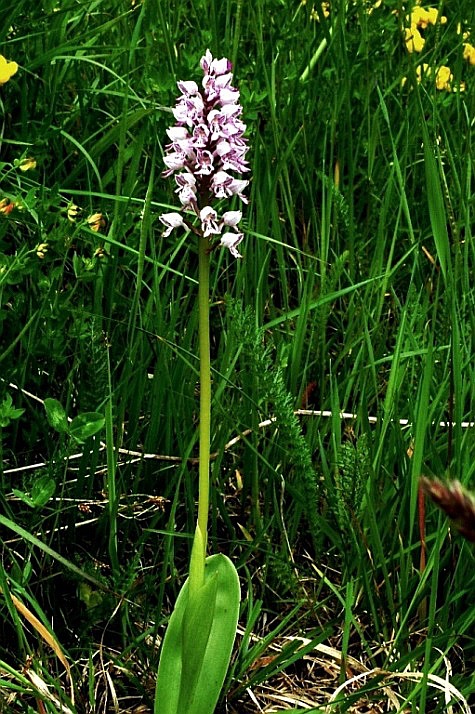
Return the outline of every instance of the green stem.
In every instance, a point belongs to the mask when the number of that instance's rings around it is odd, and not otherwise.
[[[118,526],[117,522],[118,510],[118,499],[116,479],[116,452],[114,446],[113,421],[112,386],[109,350],[107,350],[108,388],[108,398],[105,407],[106,446],[107,460],[107,486],[109,505],[109,555],[111,562],[112,573],[115,579],[119,579],[120,568],[118,552]]]
[[[193,585],[200,587],[204,578],[204,563],[206,555],[209,503],[210,475],[210,443],[211,397],[210,350],[209,315],[209,243],[207,238],[199,237],[199,291],[198,295],[199,315],[199,346],[200,368],[200,412],[199,435],[199,489],[197,531],[192,554],[192,567],[190,567],[190,580],[194,581]]]

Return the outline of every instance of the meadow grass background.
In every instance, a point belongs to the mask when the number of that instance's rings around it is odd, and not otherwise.
[[[373,674],[344,690],[330,711],[378,711],[388,703],[398,712],[460,711],[475,698],[475,552],[431,505],[418,504],[419,475],[456,478],[469,487],[474,483],[475,447],[473,429],[462,425],[474,419],[474,167],[475,68],[463,58],[464,33],[474,28],[475,9],[471,0],[439,3],[447,22],[422,29],[426,42],[421,54],[407,52],[403,32],[412,3],[332,0],[329,8],[279,0],[186,2],[89,0],[4,1],[0,53],[19,64],[18,72],[0,88],[1,136],[0,173],[0,230],[1,586],[0,709],[6,712],[151,712],[159,641],[186,571],[197,498],[197,247],[192,236],[177,232],[163,240],[159,214],[175,207],[172,181],[161,178],[162,156],[178,79],[199,79],[199,60],[206,49],[232,60],[248,129],[252,170],[241,262],[222,251],[213,254],[211,319],[213,384],[211,550],[229,553],[240,571],[243,597],[239,636],[219,712],[322,711],[340,683],[368,669]],[[93,412],[106,420],[102,431],[79,442],[56,409],[57,424],[48,421],[44,401],[57,399],[70,419]],[[442,64],[452,68],[452,91],[436,89],[435,74]],[[421,515],[426,525],[427,563],[421,567]],[[452,711],[436,677],[452,682]],[[71,678],[51,644],[59,641],[71,668]],[[431,68],[418,83],[416,67],[424,62]]]

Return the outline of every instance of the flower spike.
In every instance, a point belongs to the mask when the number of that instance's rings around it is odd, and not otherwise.
[[[215,235],[220,235],[224,227],[229,231],[221,237],[220,244],[228,248],[234,257],[242,257],[235,247],[243,240],[243,234],[239,232],[238,224],[242,216],[241,211],[227,211],[220,217],[211,204],[221,199],[229,199],[235,195],[244,203],[248,202],[243,193],[250,181],[238,177],[249,170],[246,154],[248,150],[247,140],[244,136],[246,125],[241,121],[242,107],[239,103],[239,91],[232,86],[231,64],[227,58],[215,59],[207,49],[200,62],[200,66],[204,73],[201,89],[195,81],[181,81],[177,83],[180,95],[173,110],[176,124],[166,131],[171,142],[166,146],[164,161],[166,168],[162,175],[166,177],[174,175],[178,197],[183,210],[193,212],[201,221],[201,235],[210,239]],[[190,225],[177,219],[178,213],[167,213],[160,217],[166,228],[163,235],[168,236],[174,228]]]

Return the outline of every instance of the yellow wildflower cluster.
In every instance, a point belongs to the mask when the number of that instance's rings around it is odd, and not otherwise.
[[[314,21],[319,21],[322,17],[326,19],[330,16],[332,8],[331,5],[331,0],[324,0],[319,3],[319,7],[318,11],[314,4],[310,12],[310,19]],[[381,6],[383,0],[363,0],[367,14],[371,14],[374,10]],[[300,5],[303,6],[307,5],[307,0],[301,0]],[[355,5],[362,0],[354,0]]]
[[[85,218],[85,222],[90,229],[95,232],[100,232],[106,225],[106,221],[102,213],[97,212],[92,214]],[[66,210],[67,218],[71,223],[75,223],[82,212],[82,208],[72,202],[70,202]]]
[[[94,213],[87,218],[86,222],[91,230],[98,233],[106,226],[106,221],[102,213]],[[93,258],[103,259],[109,256],[104,245],[100,245],[96,247]]]
[[[314,21],[318,21],[322,15],[324,18],[328,18],[330,14],[330,1],[325,0],[320,3],[320,7],[319,12],[313,4],[310,14],[310,19]],[[307,0],[301,0],[300,6],[304,6],[307,4]]]
[[[43,242],[43,243],[38,244],[35,249],[37,257],[38,256],[42,261],[45,257],[48,250],[48,243]]]
[[[435,76],[435,81],[436,89],[442,91],[452,91],[453,74],[448,66],[442,65],[437,69]],[[418,81],[421,82],[423,77],[429,77],[432,73],[432,68],[426,63],[416,66],[416,72]],[[465,91],[465,83],[461,82],[456,88],[460,91]]]
[[[73,223],[75,223],[78,216],[79,216],[81,209],[80,207],[73,203],[68,204],[67,212],[67,216],[69,221]]]
[[[330,2],[322,2],[321,5],[321,14],[324,18],[328,18],[330,14]],[[310,18],[313,20],[318,21],[319,19],[319,15],[315,8],[312,8],[312,10],[310,14]]]
[[[443,16],[439,16],[438,9],[434,8],[424,9],[420,5],[416,5],[407,19],[409,26],[405,28],[405,39],[406,47],[409,52],[421,52],[425,43],[425,39],[420,31],[425,29],[430,25],[436,25],[438,21],[441,24],[447,24],[447,17]]]
[[[416,4],[413,8],[410,15],[406,19],[406,26],[404,32],[404,39],[406,47],[409,53],[422,52],[425,44],[425,38],[421,32],[431,25],[443,25],[447,23],[447,17],[440,14],[438,8],[421,8],[421,0],[416,0]],[[434,73],[428,64],[424,63],[416,67],[417,78],[420,83],[423,77],[433,76],[436,89],[442,91],[450,91],[456,89],[463,92],[466,88],[465,82],[461,82],[454,87],[453,83],[454,77],[449,67],[444,65],[439,66]],[[475,65],[475,48],[469,42],[469,34],[464,32],[463,56],[470,64]],[[458,35],[462,33],[460,23],[457,30]]]

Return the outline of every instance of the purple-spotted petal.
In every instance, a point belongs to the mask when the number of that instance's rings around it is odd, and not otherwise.
[[[198,150],[197,153],[195,167],[195,174],[200,175],[209,175],[213,172],[214,168],[213,161],[213,156],[210,151],[204,150]]]
[[[190,97],[198,94],[198,86],[196,82],[192,81],[177,81],[177,85],[181,93],[186,96]]]
[[[188,187],[183,187],[178,193],[178,197],[183,208],[185,209],[189,208],[196,211],[197,207],[197,198],[196,194],[192,188]]]
[[[223,75],[229,73],[231,67],[231,63],[227,58],[223,58],[219,60],[215,59],[211,62],[210,72],[216,76]]]

